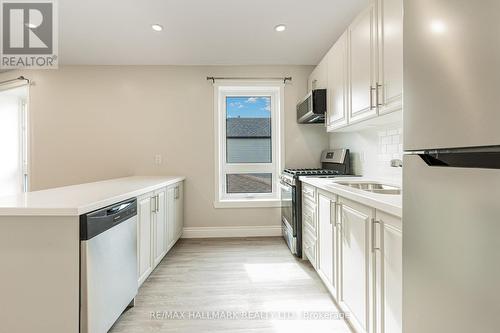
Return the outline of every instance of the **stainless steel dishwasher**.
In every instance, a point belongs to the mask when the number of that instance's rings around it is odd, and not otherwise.
[[[80,216],[80,333],[106,333],[128,306],[132,306],[138,289],[137,268],[137,200],[133,198]]]

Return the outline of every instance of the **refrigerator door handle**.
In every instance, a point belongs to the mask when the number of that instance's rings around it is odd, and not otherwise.
[[[438,150],[419,152],[417,153],[420,157],[428,166],[435,167],[449,167],[472,168],[495,169],[500,169],[500,147],[480,147],[478,148],[454,149]]]

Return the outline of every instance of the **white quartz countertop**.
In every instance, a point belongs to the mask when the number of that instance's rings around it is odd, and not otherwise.
[[[402,217],[402,195],[398,195],[378,194],[338,184],[340,182],[378,182],[389,185],[401,187],[401,183],[389,180],[378,179],[365,177],[352,177],[330,178],[323,178],[303,176],[303,177],[298,178],[303,182],[324,190],[358,202],[393,215],[398,217]]]
[[[119,178],[95,182],[61,187],[9,196],[0,197],[0,216],[24,215],[59,216],[78,216],[123,200],[138,196],[165,186],[176,183],[185,179],[183,176],[135,176],[131,177]]]

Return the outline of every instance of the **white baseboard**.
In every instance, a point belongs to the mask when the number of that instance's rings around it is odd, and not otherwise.
[[[182,238],[219,238],[242,237],[256,237],[281,236],[281,226],[235,226],[233,227],[185,227],[183,230]]]

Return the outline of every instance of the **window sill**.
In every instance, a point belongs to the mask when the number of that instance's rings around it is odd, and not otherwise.
[[[222,200],[214,201],[214,207],[218,209],[221,208],[274,208],[281,207],[281,199],[230,199],[228,200]]]

